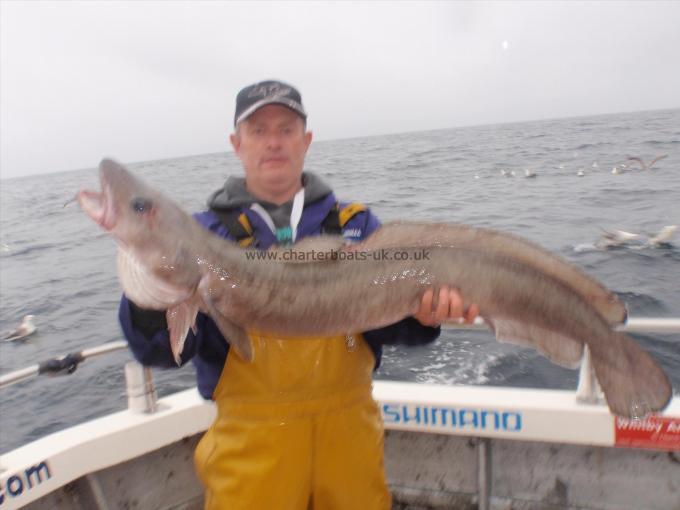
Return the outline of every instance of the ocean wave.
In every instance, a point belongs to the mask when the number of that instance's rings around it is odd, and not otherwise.
[[[2,253],[3,257],[24,257],[28,255],[39,253],[40,254],[57,246],[57,243],[42,243],[28,246],[23,248],[14,249],[10,246],[8,250]]]
[[[580,151],[588,149],[592,149],[605,147],[613,145],[613,143],[611,142],[598,142],[596,143],[585,143],[577,146],[576,148],[572,149],[573,150]]]
[[[649,140],[641,143],[645,144],[643,145],[658,146],[673,145],[680,144],[680,140],[668,140],[664,141],[660,140]]]

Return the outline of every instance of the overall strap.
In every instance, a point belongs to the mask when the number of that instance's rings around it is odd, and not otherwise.
[[[213,208],[212,211],[224,225],[228,231],[242,247],[255,247],[257,243],[253,233],[253,229],[246,215],[237,209],[219,209]]]
[[[337,201],[322,223],[321,234],[342,235],[342,230],[347,222],[358,213],[367,210],[366,206],[360,203],[351,203],[341,208]]]

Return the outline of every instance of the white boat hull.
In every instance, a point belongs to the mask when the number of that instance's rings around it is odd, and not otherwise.
[[[386,427],[386,467],[397,509],[411,505],[428,508],[476,508],[482,497],[489,508],[527,508],[658,509],[678,509],[680,489],[680,400],[676,396],[662,416],[646,421],[618,422],[603,405],[576,404],[574,392],[490,387],[457,387],[376,381],[373,393],[381,406]],[[203,401],[195,390],[187,390],[160,400],[155,414],[122,411],[53,434],[0,456],[0,508],[62,509],[123,508],[158,509],[190,509],[202,507],[202,490],[194,473],[192,457],[195,444],[214,418],[214,404]],[[632,443],[645,448],[629,448]]]

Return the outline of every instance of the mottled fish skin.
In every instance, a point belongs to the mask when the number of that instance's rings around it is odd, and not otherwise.
[[[476,249],[501,254],[533,266],[569,286],[592,304],[605,319],[612,325],[624,323],[627,317],[627,310],[615,294],[579,269],[569,264],[557,256],[532,242],[515,235],[484,228],[479,228],[458,224],[438,224],[411,222],[392,222],[384,225],[368,239],[359,245],[359,249],[371,249],[375,247],[432,247],[432,246]]]
[[[573,367],[579,364],[585,343],[590,347],[593,364],[612,412],[625,417],[636,417],[665,408],[673,393],[666,374],[651,357],[627,336],[613,331],[602,309],[595,306],[591,293],[564,279],[566,263],[560,261],[556,270],[546,270],[544,265],[535,263],[536,256],[545,252],[513,235],[511,245],[531,246],[530,255],[520,257],[505,245],[508,235],[459,225],[433,224],[401,227],[392,224],[353,249],[338,251],[328,240],[305,240],[304,249],[336,253],[336,260],[288,263],[261,256],[263,252],[241,248],[206,231],[171,201],[143,183],[116,163],[106,159],[100,166],[103,194],[83,191],[78,196],[81,206],[91,217],[114,235],[133,263],[122,264],[121,268],[134,268],[135,275],[120,275],[125,290],[147,300],[139,305],[162,309],[171,301],[167,314],[174,354],[178,360],[186,334],[199,309],[211,316],[237,353],[246,359],[253,357],[247,331],[269,332],[281,336],[330,335],[355,333],[391,324],[415,313],[425,288],[446,285],[457,287],[468,302],[478,303],[480,312],[499,339],[533,347],[557,363]],[[431,242],[433,231],[437,240],[430,245],[418,238],[419,228]],[[607,295],[607,290],[595,281],[598,295]],[[453,242],[462,232],[466,242]]]

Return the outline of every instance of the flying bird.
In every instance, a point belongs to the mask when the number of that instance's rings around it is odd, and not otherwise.
[[[656,157],[648,164],[645,163],[641,158],[637,157],[628,157],[627,159],[631,161],[635,161],[639,163],[641,166],[643,171],[644,170],[649,170],[656,162],[665,158],[668,157],[668,154],[664,154]]]

